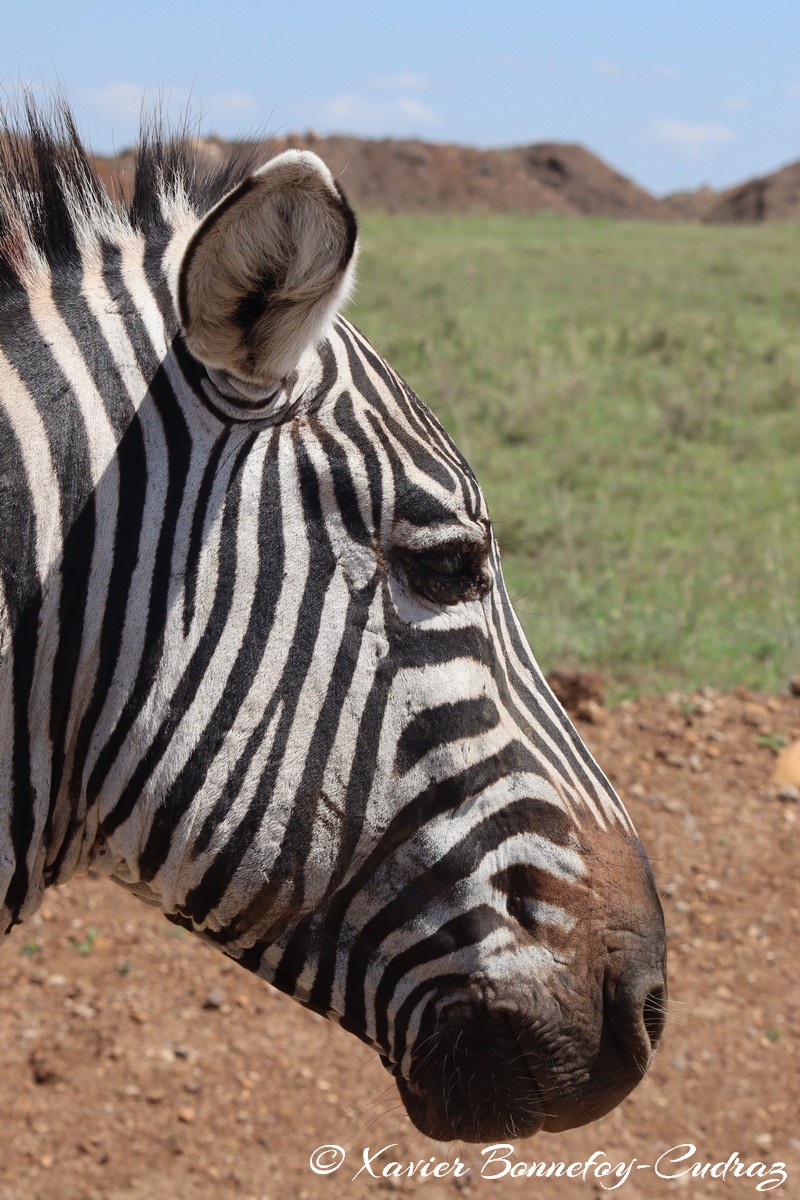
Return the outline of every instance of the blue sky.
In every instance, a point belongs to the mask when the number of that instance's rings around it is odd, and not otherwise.
[[[189,104],[202,115],[201,130],[231,136],[251,130],[341,132],[498,146],[553,140],[580,142],[657,194],[707,183],[722,187],[800,158],[800,6],[799,0],[673,0],[656,4],[643,0],[496,0],[495,4],[444,0],[357,0],[261,2],[185,0],[69,0],[6,0],[0,9],[0,75],[8,93],[20,79],[39,91],[59,80],[73,103],[81,128],[99,153],[122,148],[134,141],[142,99],[162,93],[174,113]]]

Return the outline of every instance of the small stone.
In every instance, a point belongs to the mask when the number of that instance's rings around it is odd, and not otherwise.
[[[597,700],[590,698],[580,702],[575,709],[575,716],[592,724],[603,724],[608,718],[608,712]]]
[[[779,785],[800,786],[800,741],[795,741],[781,751],[776,759],[772,775],[772,781]]]
[[[74,1015],[87,1020],[93,1019],[97,1014],[95,1009],[88,1005],[76,1003],[71,1004],[71,1011]]]
[[[800,697],[800,676],[796,676],[790,681],[789,688],[790,695]]]
[[[765,705],[750,701],[746,704],[743,711],[742,718],[745,724],[758,728],[763,723],[764,719],[767,714],[767,710]]]
[[[178,1110],[178,1120],[189,1125],[195,1121],[196,1114],[195,1109],[189,1106],[184,1106]]]
[[[225,993],[221,990],[215,990],[208,993],[203,1001],[202,1005],[203,1009],[219,1009],[225,1002]]]
[[[778,798],[781,800],[796,803],[800,802],[800,787],[788,785],[781,788],[778,792]]]
[[[668,812],[672,814],[681,815],[685,813],[686,807],[683,802],[673,799],[668,799],[663,802],[663,808]]]
[[[767,1132],[758,1133],[754,1138],[754,1143],[758,1149],[768,1151],[771,1149],[773,1142],[773,1136]]]
[[[35,1049],[29,1054],[29,1062],[35,1083],[39,1085],[49,1085],[60,1081],[63,1077],[54,1067],[43,1052]]]

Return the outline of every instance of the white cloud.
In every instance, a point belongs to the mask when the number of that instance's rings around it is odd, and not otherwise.
[[[345,132],[384,135],[401,132],[409,132],[421,125],[433,125],[439,120],[435,111],[414,97],[403,96],[390,100],[375,100],[357,93],[347,93],[334,98],[323,109],[323,120],[326,125]]]
[[[257,102],[252,96],[240,90],[236,90],[228,93],[215,93],[209,99],[206,109],[208,121],[212,124],[217,117],[243,117],[254,113],[257,108]]]
[[[601,78],[611,82],[638,83],[673,82],[679,80],[682,76],[680,69],[672,66],[666,66],[655,68],[640,66],[635,66],[631,68],[624,68],[612,61],[604,58],[596,58],[592,64],[595,71]]]
[[[624,74],[617,64],[602,58],[598,58],[593,61],[593,66],[596,72],[603,78],[609,80],[616,81],[621,79]]]
[[[790,98],[800,98],[800,82],[795,82],[789,85],[788,85],[785,91],[786,96]]]
[[[651,127],[647,140],[659,144],[676,151],[691,161],[699,161],[708,157],[715,149],[733,142],[737,139],[736,133],[728,127],[720,124],[704,124],[668,119],[664,119],[655,122]]]
[[[128,121],[138,120],[147,97],[147,89],[139,85],[125,81],[117,81],[100,88],[82,90],[82,99],[88,107],[101,113],[110,120]]]
[[[253,97],[240,90],[212,94],[204,104],[202,97],[186,88],[178,86],[147,87],[127,81],[116,81],[100,88],[83,90],[82,97],[84,104],[110,121],[127,123],[139,121],[141,114],[155,108],[164,113],[170,121],[178,122],[188,113],[202,112],[203,125],[214,126],[217,121],[227,118],[240,118],[252,114],[257,106]]]
[[[728,111],[735,112],[745,111],[750,107],[750,103],[745,98],[738,96],[731,96],[726,98],[723,104],[723,108]]]
[[[370,80],[370,87],[381,90],[407,92],[416,92],[428,90],[429,82],[424,76],[411,72],[401,72],[393,75],[375,77]]]

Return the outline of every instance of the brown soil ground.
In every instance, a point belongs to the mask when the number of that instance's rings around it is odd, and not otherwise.
[[[104,880],[87,878],[49,895],[42,911],[5,946],[0,1001],[0,1122],[0,1200],[216,1200],[217,1196],[281,1200],[420,1194],[438,1200],[475,1196],[563,1198],[605,1196],[598,1179],[481,1180],[481,1147],[435,1145],[410,1129],[388,1076],[368,1049],[187,936]],[[608,715],[593,701],[581,730],[625,797],[652,858],[664,903],[669,934],[671,1018],[651,1076],[619,1109],[591,1127],[516,1144],[522,1162],[583,1162],[595,1150],[617,1163],[645,1163],[617,1192],[629,1200],[756,1196],[756,1179],[660,1179],[652,1168],[661,1153],[681,1143],[694,1143],[697,1163],[724,1163],[735,1151],[746,1164],[785,1162],[790,1176],[777,1195],[800,1197],[799,1056],[800,805],[790,788],[782,794],[769,782],[777,744],[800,737],[800,698],[704,692],[695,696],[636,700]],[[365,1149],[393,1145],[379,1163],[460,1159],[472,1172],[459,1178],[355,1178]],[[334,1143],[346,1148],[347,1162],[330,1178],[312,1174],[308,1159],[317,1146]]]

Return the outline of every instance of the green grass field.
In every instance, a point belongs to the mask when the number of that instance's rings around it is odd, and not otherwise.
[[[349,315],[441,418],[472,464],[487,496],[501,546],[506,580],[541,666],[592,666],[606,674],[613,700],[628,694],[713,684],[783,690],[800,663],[800,225],[731,228],[516,216],[372,217],[364,219],[360,291]]]

